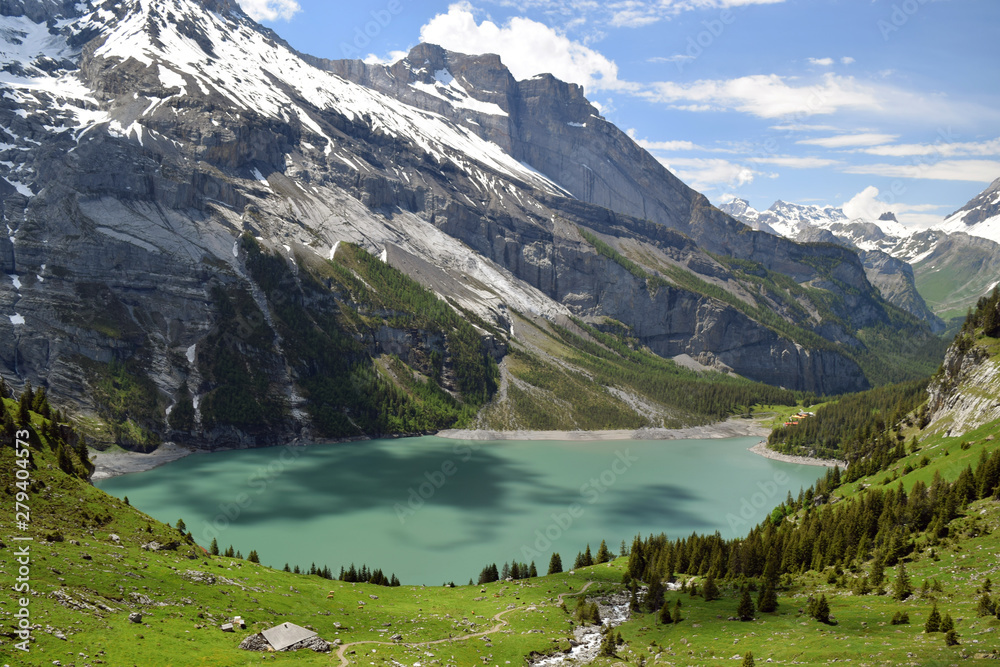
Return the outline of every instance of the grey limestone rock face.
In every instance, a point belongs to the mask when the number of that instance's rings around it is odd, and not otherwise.
[[[674,269],[838,343],[853,346],[855,329],[886,320],[885,308],[856,254],[843,247],[803,245],[752,230],[710,205],[598,113],[579,87],[545,76],[517,82],[496,56],[465,56],[423,44],[389,68],[352,61],[324,61],[294,53],[272,32],[255,24],[230,0],[207,0],[189,14],[167,0],[157,9],[131,0],[101,11],[95,4],[41,1],[0,4],[0,16],[35,21],[63,20],[51,60],[6,63],[65,91],[59,99],[43,87],[7,83],[0,124],[9,129],[0,182],[0,265],[13,278],[0,284],[0,368],[13,385],[47,386],[54,399],[85,415],[97,413],[97,370],[119,364],[148,386],[149,412],[143,427],[205,448],[271,445],[313,433],[301,376],[273,314],[285,298],[304,308],[318,307],[302,278],[305,266],[330,260],[339,242],[357,243],[496,329],[482,334],[488,354],[503,358],[513,310],[550,317],[613,318],[631,327],[642,342],[663,356],[683,355],[766,382],[825,394],[865,387],[862,369],[835,349],[811,349],[784,336],[731,303],[669,280],[655,286],[599,252],[578,230],[589,230],[660,278]],[[202,422],[203,401],[213,390],[213,343],[228,326],[240,333],[231,342],[283,402],[281,415],[255,426]],[[808,299],[795,306],[755,292],[721,256],[735,258],[829,294],[836,322],[825,321]],[[358,336],[370,356],[450,353],[434,332],[381,326]],[[240,239],[245,234],[284,261],[295,281],[285,297],[253,280]],[[167,411],[190,401],[194,418],[182,431],[171,426]],[[182,38],[199,50],[186,64],[172,59],[170,45]],[[242,303],[235,315],[225,310],[221,294]],[[123,42],[142,59],[114,50]]]

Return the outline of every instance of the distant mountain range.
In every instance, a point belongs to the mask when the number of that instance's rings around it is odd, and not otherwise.
[[[960,318],[1000,281],[1000,177],[987,188],[940,224],[925,230],[918,230],[901,225],[892,213],[884,213],[878,220],[850,219],[841,208],[793,204],[779,200],[765,211],[755,210],[746,199],[734,199],[719,208],[755,229],[803,242],[829,242],[841,244],[858,250],[870,281],[878,287],[885,298],[933,325],[936,331],[944,328],[938,318]]]
[[[423,43],[392,66],[320,59],[296,52],[275,33],[251,20],[233,0],[128,0],[119,3],[16,0],[0,3],[0,209],[7,232],[0,240],[0,265],[11,278],[0,284],[0,371],[18,388],[29,380],[85,416],[94,436],[125,443],[150,442],[161,436],[208,446],[249,446],[290,440],[428,431],[487,412],[505,427],[651,425],[706,419],[761,395],[740,393],[750,380],[822,394],[850,391],[934,370],[943,350],[925,322],[934,320],[887,287],[891,267],[872,272],[849,246],[804,244],[753,230],[711,205],[599,113],[578,87],[545,75],[517,81],[495,55],[468,56]],[[687,400],[698,393],[638,380],[637,371],[659,364],[690,383],[736,382],[723,403]],[[693,375],[654,355],[722,374]]]

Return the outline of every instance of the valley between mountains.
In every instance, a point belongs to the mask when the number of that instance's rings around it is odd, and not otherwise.
[[[574,665],[854,664],[865,665],[993,664],[1000,656],[997,552],[1000,526],[1000,178],[926,230],[903,226],[888,210],[852,218],[842,208],[779,202],[762,211],[739,197],[717,208],[610,120],[580,86],[546,74],[517,79],[497,54],[469,55],[422,42],[391,63],[324,59],[300,52],[232,0],[9,0],[0,4],[0,312],[0,579],[0,665],[21,665]],[[374,526],[333,535],[337,555],[304,547],[282,568],[257,554],[280,537],[263,532],[233,544],[227,526],[261,520],[237,494],[214,535],[100,490],[107,478],[163,465],[166,492],[186,500],[194,482],[181,465],[290,450],[359,455],[322,507],[300,477],[286,479],[289,520],[343,512],[381,479],[395,480],[382,499],[400,521],[379,537],[403,536],[410,471],[431,490],[419,501],[480,515],[468,535],[427,538],[450,574],[442,587],[399,579],[391,547],[369,562],[342,555]],[[554,485],[544,476],[567,458],[546,458],[542,440],[570,450],[578,467],[596,454],[631,465],[629,441],[654,449],[674,438],[708,459],[708,437],[760,438],[689,475],[695,490],[665,481],[668,470],[687,471],[683,453],[640,467],[650,479],[630,487],[612,462],[588,481]],[[559,537],[505,544],[482,562],[448,560],[453,542],[483,543],[526,513],[500,496],[567,508],[551,515]],[[453,485],[439,457],[420,457],[414,437],[450,436],[478,467]],[[526,441],[542,472],[506,464],[495,441]],[[269,631],[287,623],[308,638],[287,650]],[[732,494],[707,520],[684,503]],[[786,470],[802,459],[814,463],[797,493]],[[642,526],[610,541],[588,522],[603,511],[603,530]],[[269,487],[284,471],[264,470],[245,482]],[[328,470],[313,468],[309,482],[330,491]],[[580,497],[607,502],[586,516]]]

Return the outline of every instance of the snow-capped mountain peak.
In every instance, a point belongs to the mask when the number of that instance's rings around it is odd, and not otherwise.
[[[981,193],[968,202],[965,206],[948,217],[937,229],[948,233],[961,232],[989,239],[1000,243],[1000,177]]]

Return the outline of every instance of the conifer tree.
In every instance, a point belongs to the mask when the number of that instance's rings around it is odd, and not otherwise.
[[[593,558],[589,544],[588,544],[585,551],[583,555],[583,567],[588,567],[594,564]]]
[[[653,581],[649,583],[646,596],[643,602],[646,611],[651,612],[655,612],[659,610],[664,603],[664,598],[665,588],[659,577],[654,577]]]
[[[744,656],[742,663],[742,667],[755,667],[755,663],[752,652],[748,651]]]
[[[995,612],[995,606],[988,592],[984,592],[980,598],[977,605],[977,616],[992,616]]]
[[[551,555],[547,574],[557,574],[563,572],[563,568],[561,560],[560,554],[554,551],[552,555]]]
[[[754,607],[748,588],[742,588],[741,595],[736,614],[740,621],[749,621],[753,620],[755,613]]]
[[[935,602],[929,615],[925,623],[924,629],[925,633],[932,633],[940,631],[941,617]]]
[[[760,612],[773,612],[777,610],[778,606],[778,600],[775,585],[770,582],[765,582],[760,591],[757,601],[757,607]]]
[[[954,623],[950,613],[946,613],[943,618],[940,625],[940,631],[946,633],[954,629]]]
[[[959,644],[957,632],[953,629],[946,631],[945,638],[945,642],[946,646],[955,646]]]
[[[248,562],[260,564],[259,557],[256,550],[251,550],[247,558]]]
[[[219,548],[218,544],[217,539],[213,537],[209,550],[209,553],[214,556],[219,556]]]
[[[626,571],[631,579],[641,579],[645,572],[647,563],[644,551],[644,547],[641,539],[636,535],[629,553],[629,559]]]
[[[663,604],[660,608],[658,619],[660,623],[665,625],[672,624],[673,620],[669,609],[669,605]]]
[[[283,568],[283,571],[286,572],[291,572],[291,569],[289,563],[286,562]]]
[[[602,540],[595,559],[595,563],[598,564],[609,562],[613,557],[611,553],[606,544],[605,540]]]
[[[615,634],[612,628],[608,628],[607,632],[604,633],[600,648],[600,655],[606,657],[610,657],[615,655]]]
[[[897,570],[897,575],[893,584],[893,596],[895,600],[900,601],[904,600],[910,596],[912,592],[912,588],[909,575],[906,571],[905,563],[901,562]]]
[[[882,586],[884,582],[884,563],[881,554],[876,553],[872,563],[869,577],[869,581],[876,594],[881,595],[882,593]]]
[[[807,612],[809,616],[823,623],[829,623],[830,609],[824,593],[820,599],[810,598],[807,607]]]
[[[706,601],[712,601],[720,598],[720,594],[719,589],[715,581],[715,577],[713,572],[710,572],[705,581],[702,590],[702,595]]]
[[[673,621],[675,624],[682,622],[681,607],[682,605],[679,597],[675,602],[673,613]]]
[[[534,561],[532,561],[529,567],[527,577],[532,578],[538,577],[538,572]]]

